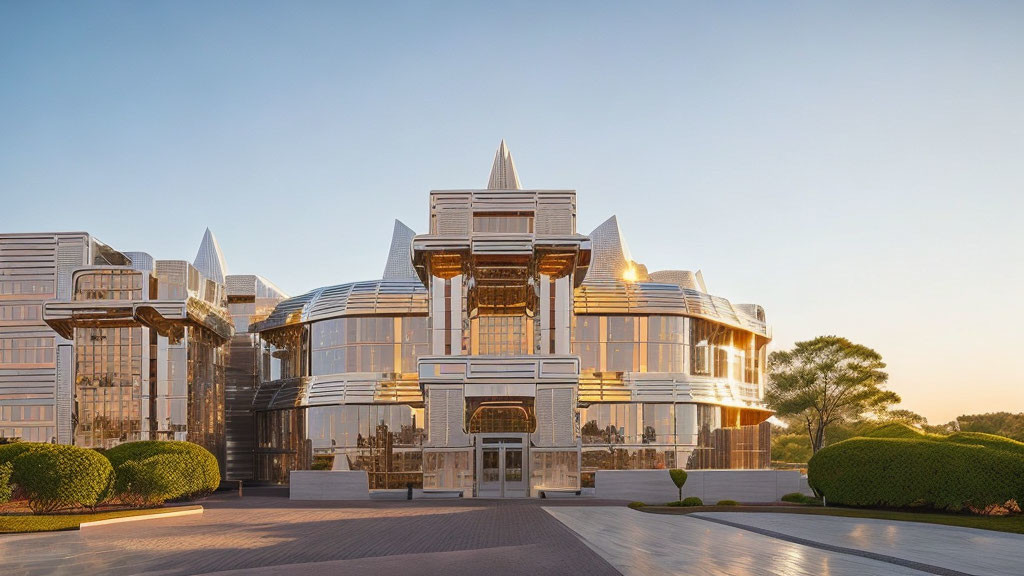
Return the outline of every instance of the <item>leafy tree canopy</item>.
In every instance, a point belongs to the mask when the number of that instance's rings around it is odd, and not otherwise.
[[[809,341],[796,343],[792,350],[773,352],[768,358],[769,379],[765,400],[780,418],[794,418],[806,432],[813,452],[820,450],[825,444],[826,430],[831,426],[857,421],[872,413],[879,414],[887,413],[889,407],[899,402],[901,398],[894,392],[884,388],[888,378],[881,355],[872,349],[837,336],[822,336]],[[902,417],[911,417],[912,413],[908,412]]]

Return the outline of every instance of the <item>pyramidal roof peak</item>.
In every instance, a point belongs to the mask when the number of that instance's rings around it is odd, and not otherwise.
[[[209,228],[206,228],[202,241],[193,264],[196,269],[207,278],[221,284],[225,283],[225,277],[227,274],[227,267],[217,239]]]
[[[490,190],[517,190],[521,189],[520,183],[511,153],[508,148],[504,139],[502,139],[493,162],[487,187]]]

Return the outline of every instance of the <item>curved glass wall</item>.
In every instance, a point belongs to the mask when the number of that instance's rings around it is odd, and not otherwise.
[[[416,357],[428,352],[428,317],[344,317],[314,322],[311,331],[312,357],[311,376],[332,374],[362,372],[397,373],[416,373]]]
[[[641,372],[687,373],[694,376],[706,376],[730,380],[747,384],[759,384],[765,357],[766,340],[758,341],[756,334],[698,318],[675,316],[614,316],[576,315],[573,320],[572,352],[581,358],[581,372]],[[756,396],[756,390],[747,390]]]
[[[364,470],[368,473],[370,489],[404,488],[410,483],[417,488],[423,485],[423,459],[421,447],[424,439],[423,409],[402,405],[341,405],[337,406],[318,406],[308,408],[309,437],[314,454],[333,454],[335,459],[344,458],[344,463],[333,462],[335,469]]]
[[[763,412],[702,404],[640,403],[594,403],[580,410],[583,467],[585,472],[600,469],[641,469],[683,467],[691,469],[765,468],[770,460],[769,425],[761,420]]]
[[[303,376],[305,364],[304,359],[307,348],[303,337],[304,331],[303,326],[294,326],[261,334],[259,361],[261,380],[265,382],[282,379],[297,378]]]

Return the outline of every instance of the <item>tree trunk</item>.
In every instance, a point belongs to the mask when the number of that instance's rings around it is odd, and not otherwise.
[[[815,431],[811,438],[812,448],[812,454],[816,454],[820,449],[824,447],[825,439],[825,426],[820,423],[817,426]]]

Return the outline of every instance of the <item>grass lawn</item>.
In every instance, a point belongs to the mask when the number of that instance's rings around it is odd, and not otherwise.
[[[1014,533],[1024,534],[1024,515],[1020,514],[1000,517],[924,512],[912,512],[835,507],[805,506],[709,506],[684,508],[661,506],[647,506],[639,509],[646,512],[668,514],[685,514],[704,511],[725,512],[753,512],[821,515],[929,523]]]
[[[81,523],[116,518],[173,512],[194,508],[194,506],[179,507],[121,510],[93,513],[42,515],[0,515],[0,534],[69,530],[78,529]]]

